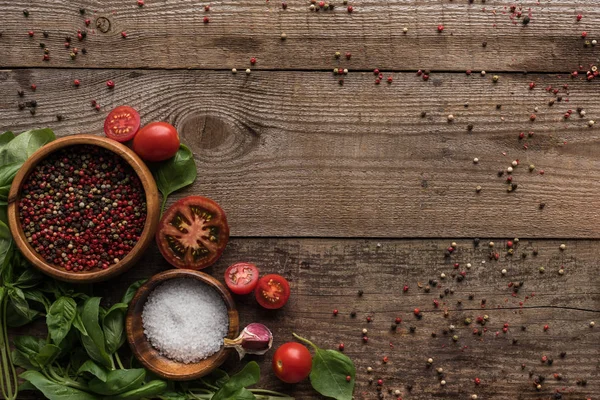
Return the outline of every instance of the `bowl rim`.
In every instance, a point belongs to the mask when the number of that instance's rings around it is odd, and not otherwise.
[[[212,276],[200,271],[188,269],[170,269],[154,275],[138,288],[130,303],[126,317],[126,328],[127,340],[134,355],[145,367],[163,378],[180,381],[197,379],[208,374],[217,368],[233,353],[233,349],[222,347],[218,351],[207,358],[195,363],[187,364],[170,359],[160,354],[150,343],[147,339],[143,329],[142,312],[148,297],[156,287],[165,282],[172,279],[190,278],[200,281],[216,290],[223,300],[227,309],[229,326],[226,338],[235,339],[239,333],[239,315],[232,296],[222,283]],[[153,363],[152,358],[158,358],[166,361],[171,364],[181,365],[191,370],[184,373],[177,373],[160,368]]]
[[[154,238],[160,215],[158,196],[158,189],[150,171],[143,161],[130,149],[124,145],[111,139],[89,134],[78,134],[61,137],[45,145],[32,154],[18,171],[10,188],[8,199],[8,219],[14,242],[26,259],[40,271],[59,280],[75,283],[87,283],[103,281],[120,274],[131,268],[148,247]],[[101,147],[118,155],[132,167],[142,184],[146,198],[146,218],[140,238],[131,251],[120,261],[105,270],[70,272],[44,260],[32,247],[27,241],[19,219],[18,204],[20,200],[22,186],[25,180],[39,163],[51,154],[63,148],[78,145],[93,145]]]

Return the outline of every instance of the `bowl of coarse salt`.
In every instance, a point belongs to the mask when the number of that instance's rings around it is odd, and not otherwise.
[[[126,320],[126,329],[128,341],[135,356],[144,366],[161,377],[172,380],[190,380],[202,377],[220,366],[234,349],[223,348],[224,338],[235,339],[239,332],[239,317],[233,299],[227,290],[218,280],[207,274],[197,271],[181,269],[164,271],[154,276],[138,289],[130,304]]]

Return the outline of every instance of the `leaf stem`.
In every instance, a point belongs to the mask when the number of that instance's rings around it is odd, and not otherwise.
[[[283,393],[278,392],[264,389],[250,389],[248,390],[254,394],[261,394],[274,396],[291,399],[291,397]]]
[[[163,194],[163,200],[161,206],[161,217],[164,212],[164,211],[166,204],[167,200],[167,196]]]
[[[122,361],[121,361],[117,351],[114,354],[115,358],[120,369],[125,369],[122,363]]]
[[[319,349],[316,345],[309,340],[304,338],[300,336],[295,333],[292,333],[292,334],[296,339],[309,345],[317,352]]]
[[[1,348],[0,348],[2,355],[2,369],[4,370],[5,378],[4,382],[2,382],[2,392],[5,399],[10,400],[16,399],[18,394],[18,382],[15,368],[13,364],[9,346],[9,342],[7,328],[7,316],[8,296],[3,296],[0,303],[0,311],[2,314],[0,320],[1,327],[0,327],[2,338]]]

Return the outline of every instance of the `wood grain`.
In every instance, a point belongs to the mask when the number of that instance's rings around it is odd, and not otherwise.
[[[486,76],[451,73],[435,74],[426,82],[411,73],[393,74],[394,83],[375,85],[373,74],[350,73],[341,87],[329,72],[254,72],[250,75],[200,71],[55,70],[25,70],[0,71],[0,130],[22,131],[35,126],[51,126],[59,136],[84,132],[101,134],[105,115],[115,106],[128,103],[140,111],[143,123],[161,119],[173,123],[195,154],[199,175],[197,183],[173,196],[169,202],[194,193],[216,200],[226,211],[233,236],[416,237],[451,237],[500,236],[586,238],[599,238],[597,200],[600,195],[600,163],[597,156],[600,143],[599,125],[589,129],[588,120],[600,120],[600,106],[596,100],[598,84],[555,75],[522,75],[500,74],[496,85]],[[498,178],[497,171],[505,169],[517,158],[521,163],[512,174],[519,189],[507,194],[506,175]],[[37,99],[36,116],[17,108],[17,102]],[[89,104],[93,98],[103,107],[99,113]],[[561,89],[557,96],[544,90],[548,86]],[[109,90],[104,83],[111,78],[117,85]],[[562,101],[550,106],[548,101],[562,95]],[[584,119],[576,113],[579,106],[587,113]],[[71,84],[76,77],[82,82],[78,89]],[[30,83],[37,83],[37,91],[28,90]],[[568,109],[574,112],[568,120],[563,118]],[[25,89],[24,99],[16,94],[19,89]],[[535,122],[530,121],[530,113],[538,115]],[[455,116],[452,124],[446,120],[449,114]],[[530,81],[537,84],[533,90],[528,89]],[[519,140],[519,132],[525,132],[525,139]],[[57,122],[57,113],[66,119]]]
[[[290,280],[292,295],[288,304],[279,311],[260,310],[252,296],[236,297],[242,327],[251,322],[262,322],[271,328],[275,337],[274,348],[292,339],[292,331],[313,340],[322,347],[337,349],[339,343],[345,343],[345,354],[353,359],[357,368],[356,399],[376,399],[376,384],[369,385],[368,378],[383,379],[385,398],[392,399],[387,389],[400,389],[403,398],[423,400],[434,398],[466,399],[477,393],[480,399],[550,399],[555,391],[563,392],[565,400],[594,398],[600,389],[598,362],[600,355],[598,326],[590,329],[589,322],[600,319],[600,277],[597,272],[597,261],[600,256],[598,241],[566,241],[566,250],[560,251],[561,240],[520,240],[513,256],[506,256],[506,240],[494,239],[499,261],[490,261],[487,240],[475,248],[472,241],[457,241],[458,248],[448,259],[443,253],[451,242],[447,240],[285,239],[233,239],[219,262],[206,271],[221,280],[225,269],[229,264],[242,260],[256,263],[263,273],[278,273]],[[150,276],[169,267],[155,248],[117,281],[96,285],[94,294],[104,296],[106,303],[118,301],[128,285],[138,279]],[[319,398],[306,382],[295,386],[280,384],[271,371],[272,349],[266,356],[254,358],[260,363],[262,376],[260,387],[283,391],[301,400]],[[488,314],[487,331],[481,336],[471,333],[474,328],[483,329],[474,320]],[[441,388],[435,368],[443,367],[447,385]],[[532,382],[540,375],[546,378],[541,391],[537,391]],[[515,296],[508,283],[522,281],[523,285]],[[234,356],[226,367],[233,372],[241,366]],[[403,320],[394,334],[389,328],[397,316]],[[426,294],[425,287],[431,278],[440,283]],[[368,329],[369,343],[361,341],[363,327]],[[417,320],[413,314],[414,307],[421,310],[424,318]],[[466,270],[466,278],[459,283],[454,276]],[[553,360],[552,366],[540,361],[544,355]],[[433,369],[426,368],[426,359],[434,358]],[[450,324],[455,325],[455,332],[443,334]],[[474,385],[474,377],[481,378],[481,386]],[[473,324],[465,325],[465,318],[473,318]],[[371,375],[365,371],[370,365],[375,370]],[[339,309],[339,316],[333,317],[332,309]],[[507,333],[501,333],[505,323],[509,324]],[[562,380],[555,380],[553,373],[561,374]],[[576,384],[578,380],[587,380],[587,385]],[[390,357],[387,364],[381,363],[384,356]],[[457,343],[452,340],[453,333],[459,336]],[[370,324],[365,321],[368,315],[374,319]],[[358,289],[364,291],[362,298],[357,295]],[[31,334],[44,334],[31,328]],[[433,300],[439,300],[439,307],[434,307]],[[406,388],[409,384],[413,386],[411,394]],[[564,275],[557,274],[564,265]]]
[[[478,70],[519,71],[572,71],[579,66],[597,62],[597,51],[593,48],[584,48],[581,33],[587,30],[589,41],[599,35],[600,11],[594,2],[583,0],[521,1],[523,17],[531,11],[531,22],[524,27],[521,18],[511,17],[510,2],[499,0],[476,1],[472,5],[466,0],[371,0],[349,1],[355,11],[350,15],[339,0],[331,2],[337,7],[332,11],[310,12],[308,1],[289,1],[287,9],[283,10],[280,1],[222,0],[210,2],[210,12],[203,12],[204,3],[190,0],[147,0],[144,8],[137,7],[136,1],[2,0],[0,6],[0,66],[10,67],[169,68],[246,69],[252,56],[258,58],[256,69],[330,69],[340,66],[354,69],[416,70],[420,68],[451,71]],[[86,48],[87,54],[72,60],[64,46],[65,36],[73,36],[73,47]],[[44,42],[51,51],[49,62],[44,61],[39,42]],[[77,29],[89,30],[88,38],[78,42]],[[108,30],[104,34],[96,26],[99,17]],[[341,51],[343,61],[334,59],[335,51]],[[343,56],[347,51],[353,54],[348,62]],[[445,26],[443,33],[436,31],[439,23]],[[29,29],[35,30],[34,39],[27,35]],[[584,16],[580,22],[575,21],[578,12]],[[41,35],[45,29],[50,34],[47,39]],[[29,10],[29,17],[23,17],[23,9]],[[204,16],[209,16],[210,23],[203,23]],[[85,15],[80,15],[79,8],[86,9]],[[281,40],[281,33],[287,34],[287,40]],[[124,31],[128,34],[125,40],[120,34]],[[83,22],[90,18],[90,28]]]

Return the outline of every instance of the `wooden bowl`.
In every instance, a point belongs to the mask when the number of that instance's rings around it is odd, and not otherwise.
[[[8,221],[15,243],[23,255],[37,268],[42,272],[59,280],[76,283],[86,283],[102,281],[123,273],[137,261],[153,240],[160,216],[158,189],[151,173],[142,160],[131,150],[122,144],[107,138],[84,134],[62,137],[44,146],[34,153],[23,165],[15,176],[8,197]],[[43,259],[27,241],[19,219],[19,213],[18,206],[20,199],[22,185],[34,168],[38,164],[50,154],[60,149],[75,145],[95,145],[116,153],[132,167],[142,183],[146,195],[147,215],[143,230],[139,240],[131,251],[119,262],[103,270],[69,272],[58,266]]]
[[[199,378],[211,372],[222,364],[234,349],[221,347],[219,351],[207,358],[196,363],[187,364],[172,360],[160,354],[150,343],[145,336],[142,319],[143,309],[149,295],[158,285],[170,279],[191,278],[202,282],[215,289],[222,298],[228,310],[229,326],[227,338],[234,339],[239,335],[239,319],[235,304],[227,289],[217,280],[209,275],[198,271],[182,269],[173,269],[155,275],[138,289],[130,304],[126,318],[126,328],[127,338],[134,355],[145,367],[163,378],[174,380],[191,380]]]

